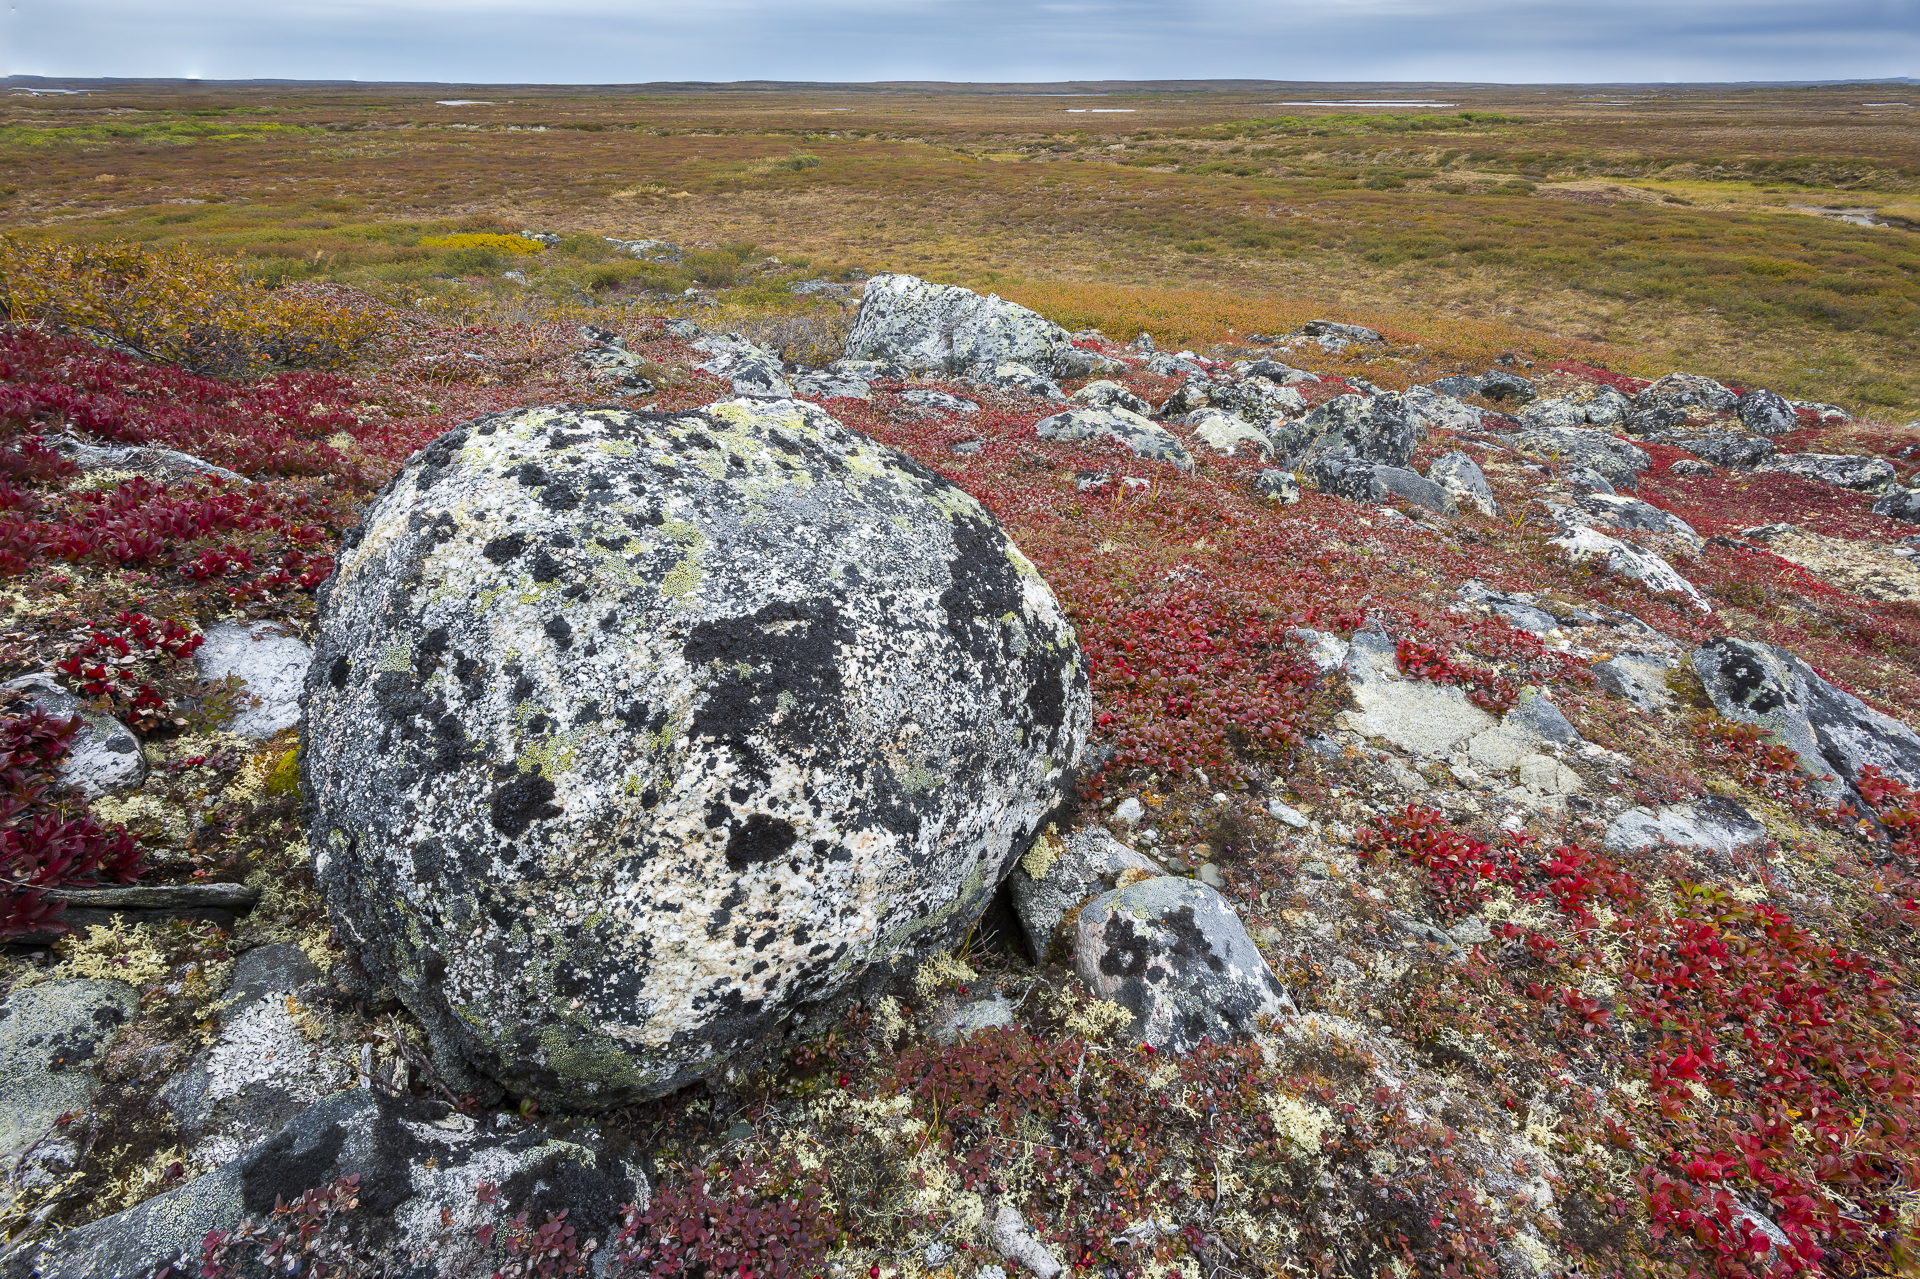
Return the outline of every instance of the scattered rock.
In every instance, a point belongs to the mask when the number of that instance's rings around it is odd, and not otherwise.
[[[1681,409],[1695,407],[1714,412],[1732,412],[1738,404],[1738,398],[1733,391],[1718,382],[1700,375],[1671,372],[1654,381],[1635,396],[1633,402],[1636,409]]]
[[[899,397],[902,401],[922,408],[967,414],[980,412],[980,405],[976,402],[933,389],[918,388],[901,392]]]
[[[1253,943],[1239,918],[1215,889],[1191,880],[1161,875],[1101,895],[1081,909],[1076,925],[1075,970],[1099,998],[1113,1000],[1136,1016],[1131,1035],[1161,1050],[1184,1054],[1204,1040],[1226,1042],[1255,1033],[1256,1019],[1293,1011],[1292,1002]]]
[[[1301,491],[1297,477],[1292,472],[1273,468],[1264,468],[1255,472],[1249,483],[1252,490],[1255,494],[1283,505],[1293,505],[1301,500]]]
[[[1822,678],[1801,658],[1776,646],[1720,636],[1693,653],[1692,663],[1716,709],[1724,716],[1760,725],[1796,753],[1817,790],[1831,798],[1844,798],[1867,766],[1875,766],[1909,786],[1920,786],[1920,737],[1907,725],[1880,712]]]
[[[1742,536],[1749,539],[1766,543],[1798,532],[1797,526],[1783,522],[1775,522],[1742,530]]]
[[[1576,527],[1553,539],[1552,544],[1562,548],[1574,560],[1598,559],[1604,563],[1607,571],[1639,582],[1655,593],[1676,592],[1687,596],[1692,603],[1704,613],[1712,609],[1700,591],[1657,554],[1607,536],[1587,527]]]
[[[1634,851],[1663,843],[1725,853],[1765,842],[1767,831],[1738,802],[1721,797],[1707,797],[1693,802],[1658,808],[1636,807],[1621,814],[1607,828],[1602,845],[1616,851]]]
[[[1026,364],[1015,362],[1004,362],[991,366],[981,365],[964,374],[969,381],[1003,390],[1015,391],[1044,399],[1062,400],[1066,398],[1058,384],[1049,377]]]
[[[1781,436],[1792,432],[1798,428],[1796,411],[1784,397],[1773,391],[1765,389],[1752,389],[1738,399],[1737,409],[1740,422],[1749,431],[1762,436]]]
[[[737,333],[702,338],[692,344],[697,349],[713,357],[695,367],[727,381],[736,395],[770,399],[789,399],[795,393],[785,378],[780,358]]]
[[[823,400],[837,398],[868,400],[872,397],[869,383],[860,379],[839,376],[828,373],[805,373],[795,375],[787,380],[795,397],[812,400]]]
[[[464,1246],[447,1246],[447,1239],[469,1239],[483,1219],[477,1191],[484,1181],[499,1188],[495,1210],[503,1219],[523,1210],[536,1222],[564,1209],[578,1235],[606,1238],[627,1202],[643,1208],[650,1194],[645,1174],[592,1126],[573,1127],[564,1138],[517,1126],[490,1132],[439,1102],[395,1098],[360,1089],[335,1094],[301,1112],[279,1132],[227,1165],[125,1211],[70,1231],[41,1246],[30,1267],[35,1279],[92,1279],[146,1274],[186,1257],[196,1264],[207,1233],[230,1228],[246,1215],[266,1220],[280,1199],[289,1200],[348,1175],[359,1176],[357,1219],[367,1231],[365,1246],[388,1249],[407,1259],[420,1279],[456,1279],[474,1259]]]
[[[1757,470],[1783,472],[1857,491],[1874,494],[1885,492],[1892,484],[1896,472],[1892,464],[1885,459],[1863,455],[1840,455],[1809,453],[1776,453],[1757,466]]]
[[[1148,402],[1119,383],[1108,380],[1097,380],[1087,384],[1068,398],[1072,403],[1089,406],[1122,408],[1142,416],[1148,415],[1152,410]]]
[[[247,952],[239,960],[219,1018],[220,1028],[214,1043],[160,1091],[199,1164],[223,1164],[273,1134],[307,1106],[355,1082],[353,1073],[325,1046],[303,1033],[298,992],[322,978],[299,946],[278,943]],[[304,1015],[311,1020],[317,1010],[307,1009]]]
[[[1457,504],[1470,505],[1487,517],[1497,516],[1500,509],[1482,470],[1469,454],[1457,450],[1443,455],[1430,464],[1426,478],[1453,495]]]
[[[1655,435],[1685,429],[1690,425],[1686,410],[1678,408],[1650,408],[1633,410],[1622,429],[1631,434],[1644,435]]]
[[[1209,407],[1232,414],[1251,424],[1264,425],[1277,419],[1297,416],[1307,411],[1307,402],[1301,394],[1289,387],[1277,386],[1262,378],[1249,378],[1239,382],[1216,383],[1210,389],[1208,399]]]
[[[1271,424],[1268,430],[1279,454],[1293,459],[1342,455],[1399,467],[1406,466],[1423,434],[1407,414],[1404,398],[1394,392],[1371,397],[1349,394],[1338,396],[1300,418]]]
[[[1034,428],[1039,439],[1073,441],[1104,437],[1125,447],[1139,457],[1168,462],[1185,472],[1193,469],[1192,457],[1176,437],[1160,424],[1127,409],[1108,407],[1088,407],[1068,410],[1041,420]]]
[[[959,1042],[982,1030],[1016,1024],[1013,1005],[1002,995],[997,992],[989,997],[970,1001],[961,1005],[932,1030],[932,1037],[938,1044],[951,1045]]]
[[[139,998],[132,987],[119,981],[67,979],[51,981],[17,990],[0,1007],[0,1157],[11,1163],[45,1137],[56,1145],[66,1140],[53,1130],[62,1114],[84,1112],[99,1083],[94,1071],[106,1048],[138,1011]],[[53,1166],[71,1162],[76,1154],[70,1146],[43,1152]]]
[[[1669,474],[1691,477],[1705,477],[1715,474],[1715,468],[1707,462],[1693,459],[1687,459],[1673,463],[1669,468]]]
[[[1075,350],[1066,330],[1022,306],[958,287],[938,285],[904,274],[880,274],[868,281],[844,352],[849,358],[882,359],[914,371],[976,376],[1009,364],[1023,365],[1039,373],[1068,377],[1080,364],[1067,355]]]
[[[1871,507],[1874,513],[1905,522],[1920,524],[1920,487],[1907,488],[1893,487]]]
[[[1584,429],[1587,422],[1585,405],[1562,398],[1535,399],[1515,416],[1524,426],[1531,429]]]
[[[1671,660],[1662,655],[1637,652],[1623,652],[1611,658],[1595,663],[1589,668],[1603,689],[1634,702],[1643,711],[1663,710],[1671,703],[1671,695],[1667,683],[1668,676],[1673,667]]]
[[[66,690],[51,673],[22,676],[1,686],[8,692],[21,695],[48,716],[60,719],[81,718],[81,724],[70,741],[68,753],[59,770],[60,780],[77,788],[87,800],[136,788],[143,782],[146,771],[138,738],[125,725],[111,717],[82,707],[79,698]]]
[[[1527,403],[1538,397],[1538,389],[1533,382],[1516,374],[1504,370],[1494,369],[1478,378],[1478,393],[1484,398],[1502,402],[1511,400],[1516,403]]]
[[[1643,449],[1605,432],[1583,428],[1535,428],[1522,431],[1514,440],[1513,447],[1523,455],[1566,465],[1591,467],[1615,488],[1633,489],[1636,485],[1636,474],[1650,468],[1653,460]]]
[[[1583,402],[1585,421],[1592,427],[1607,431],[1623,430],[1632,415],[1632,402],[1619,391],[1609,386],[1601,386],[1590,393]]]
[[[1481,411],[1448,394],[1430,387],[1417,385],[1404,392],[1403,399],[1409,419],[1419,428],[1431,432],[1443,431],[1456,432],[1479,430],[1482,415]]]
[[[1775,454],[1776,446],[1765,436],[1730,434],[1684,436],[1668,434],[1657,437],[1657,442],[1674,446],[1717,466],[1751,470]]]
[[[1535,605],[1531,597],[1489,590],[1477,581],[1469,580],[1459,588],[1458,595],[1462,602],[1470,606],[1476,606],[1501,617],[1513,625],[1537,635],[1544,635],[1558,628],[1558,618]]]
[[[1132,869],[1156,876],[1165,873],[1157,863],[1132,849],[1101,828],[1086,827],[1040,845],[1017,864],[1007,879],[1014,912],[1019,921],[1035,961],[1044,962],[1052,949],[1057,930],[1068,913],[1098,893],[1112,887],[1121,871]],[[1139,807],[1139,800],[1130,796],[1127,802]]]
[[[1622,529],[1638,530],[1676,535],[1698,548],[1703,540],[1689,524],[1668,512],[1636,498],[1595,492],[1588,494],[1572,507],[1562,508],[1566,522]]]
[[[1269,816],[1295,829],[1306,829],[1310,823],[1308,818],[1297,810],[1278,799],[1269,799],[1264,807]]]
[[[490,415],[447,433],[413,458],[369,508],[322,599],[301,762],[317,871],[341,934],[430,1030],[439,1069],[469,1078],[462,1059],[523,1094],[578,1110],[664,1093],[706,1073],[884,962],[903,962],[956,944],[1068,784],[1092,715],[1083,657],[1056,600],[983,506],[924,467],[849,430],[806,402],[739,399],[671,416],[553,407]]]
[[[1302,325],[1302,332],[1310,337],[1338,339],[1346,343],[1383,343],[1386,339],[1378,332],[1362,326],[1324,320],[1311,320]]]
[[[1237,415],[1212,407],[1198,410],[1188,416],[1187,421],[1193,439],[1220,454],[1233,456],[1237,453],[1270,457],[1274,449],[1270,438]]]
[[[1341,456],[1321,455],[1310,461],[1308,472],[1323,493],[1365,503],[1380,503],[1395,495],[1438,514],[1453,516],[1458,513],[1457,504],[1450,490],[1410,470]]]
[[[314,651],[275,622],[219,623],[204,630],[205,640],[193,655],[199,678],[213,682],[237,675],[257,704],[243,707],[227,727],[231,732],[262,741],[300,723],[302,690]]]
[[[45,437],[47,446],[76,464],[83,471],[114,471],[138,474],[163,485],[205,478],[245,484],[248,480],[237,472],[211,464],[189,454],[157,446],[123,447],[97,445],[85,442],[70,434]]]
[[[1234,371],[1246,377],[1263,379],[1276,385],[1286,387],[1323,381],[1320,376],[1309,371],[1298,369],[1270,358],[1239,363],[1234,366]]]

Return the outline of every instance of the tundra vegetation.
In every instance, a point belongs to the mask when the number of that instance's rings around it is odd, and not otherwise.
[[[990,510],[1049,582],[1077,628],[1093,678],[1096,759],[1063,823],[1106,826],[1185,872],[1210,866],[1298,1010],[1249,1039],[1171,1057],[1126,1040],[1055,949],[1035,957],[992,922],[917,979],[680,1093],[598,1117],[652,1160],[654,1194],[594,1239],[564,1217],[493,1214],[495,1186],[458,1206],[474,1274],[585,1274],[599,1251],[646,1275],[975,1276],[1001,1205],[1077,1275],[1895,1275],[1920,1266],[1920,1105],[1914,1049],[1920,794],[1873,774],[1837,805],[1759,728],[1722,717],[1685,665],[1650,712],[1600,686],[1591,650],[1456,605],[1468,579],[1576,614],[1630,614],[1688,649],[1721,635],[1782,645],[1888,716],[1920,717],[1920,588],[1860,559],[1913,533],[1861,493],[1787,473],[1709,467],[1656,442],[1636,494],[1701,535],[1660,548],[1712,611],[1565,556],[1536,493],[1557,465],[1481,453],[1500,513],[1441,520],[1313,492],[1283,507],[1249,490],[1260,458],[1209,454],[1187,475],[1032,430],[1058,403],[948,378],[882,379],[829,412],[953,481]],[[312,636],[315,592],[363,507],[404,460],[452,426],[493,410],[608,397],[580,356],[582,323],[618,336],[650,389],[623,405],[678,412],[730,396],[674,318],[748,335],[798,366],[838,357],[864,274],[893,269],[1000,293],[1066,325],[1227,360],[1262,355],[1313,317],[1370,325],[1384,341],[1298,350],[1308,403],[1508,364],[1554,391],[1637,390],[1674,368],[1846,408],[1799,413],[1781,451],[1873,455],[1915,484],[1920,187],[1911,118],[1858,88],[1474,93],[1442,112],[1276,108],[1248,93],[1126,94],[1090,99],[852,91],[625,95],[517,89],[459,108],[386,89],[174,91],[133,86],[71,98],[8,98],[1,132],[0,677],[46,672],[138,733],[148,779],[137,795],[84,801],[54,775],[78,727],[14,706],[0,726],[0,918],[11,937],[59,931],[63,885],[242,881],[262,895],[238,920],[102,925],[8,951],[13,991],[62,977],[121,978],[139,991],[138,1014],[97,1065],[100,1091],[55,1126],[75,1152],[63,1174],[8,1185],[1,1224],[13,1249],[104,1217],[203,1174],[155,1090],[211,1041],[236,955],[293,942],[325,973],[346,962],[316,889],[301,822],[296,729],[259,741],[229,731],[246,690],[198,677],[198,636],[237,616]],[[1543,689],[1592,748],[1584,797],[1504,823],[1442,764],[1335,734],[1349,691],[1302,647],[1301,628],[1342,636],[1384,627],[1403,676],[1464,689],[1489,711]],[[480,1108],[440,1079],[390,991],[293,1014],[303,1036],[379,1088]],[[305,1252],[337,1274],[383,1272],[358,1241],[358,1184],[342,1179],[206,1242],[194,1274]],[[1602,846],[1618,800],[1655,808],[1712,799],[1744,805],[1766,837],[1726,851]],[[182,453],[246,478],[80,467],[62,436]],[[989,988],[1013,1003],[1018,1022],[945,1043],[932,1029]],[[1182,383],[1131,364],[1125,387],[1159,405]],[[934,412],[900,397],[909,388],[963,396],[978,412]],[[510,1097],[501,1124],[569,1124]],[[1773,550],[1744,531],[1785,522],[1800,540]],[[1463,445],[1435,432],[1411,466]]]

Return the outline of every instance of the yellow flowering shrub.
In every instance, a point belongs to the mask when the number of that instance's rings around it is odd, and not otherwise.
[[[543,252],[546,246],[540,241],[514,234],[502,233],[456,233],[425,237],[419,241],[420,247],[460,249],[487,249],[510,254],[535,254]]]

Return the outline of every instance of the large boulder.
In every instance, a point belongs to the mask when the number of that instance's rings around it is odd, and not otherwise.
[[[1669,444],[1717,466],[1751,470],[1775,454],[1776,446],[1765,436],[1730,433],[1714,433],[1702,435],[1665,434],[1657,438],[1656,442]]]
[[[1603,431],[1581,428],[1540,427],[1523,430],[1514,440],[1514,448],[1523,455],[1568,466],[1583,466],[1594,470],[1616,488],[1635,488],[1637,474],[1652,467],[1651,456],[1633,444]]]
[[[1184,1054],[1208,1039],[1220,1044],[1256,1034],[1258,1019],[1294,1012],[1293,1004],[1235,913],[1215,889],[1192,880],[1160,875],[1103,894],[1082,908],[1075,924],[1074,962],[1077,973],[1099,997],[1115,1002],[1133,1015],[1132,1036],[1161,1050]]]
[[[439,1102],[400,1098],[360,1089],[336,1094],[296,1114],[284,1127],[234,1161],[125,1211],[80,1227],[13,1258],[6,1279],[98,1279],[148,1275],[185,1258],[194,1273],[208,1232],[229,1230],[246,1216],[265,1222],[280,1200],[298,1202],[304,1192],[356,1175],[358,1207],[352,1212],[361,1248],[398,1266],[377,1273],[404,1274],[419,1279],[450,1279],[474,1273],[475,1251],[451,1240],[470,1239],[490,1214],[503,1221],[524,1210],[536,1226],[563,1209],[580,1238],[607,1238],[628,1203],[644,1209],[651,1191],[645,1174],[623,1146],[592,1127],[574,1127],[563,1136],[512,1123],[491,1129]],[[478,1195],[487,1182],[495,1187],[493,1209],[485,1209]]]
[[[1382,503],[1395,496],[1436,513],[1452,517],[1459,511],[1451,490],[1410,470],[1341,456],[1319,456],[1310,463],[1308,471],[1322,493],[1364,503]]]
[[[1456,450],[1443,455],[1430,464],[1426,478],[1452,494],[1457,503],[1469,504],[1486,516],[1498,515],[1499,508],[1483,471],[1469,454]]]
[[[1876,710],[1825,680],[1797,655],[1777,646],[1720,636],[1693,653],[1692,663],[1717,711],[1725,717],[1759,725],[1795,752],[1817,791],[1833,799],[1847,798],[1867,766],[1874,766],[1908,786],[1920,787],[1920,738],[1911,727]]]
[[[1417,428],[1432,431],[1473,431],[1479,429],[1482,412],[1454,396],[1425,386],[1415,385],[1402,394],[1409,418]]]
[[[1405,468],[1425,431],[1410,416],[1403,396],[1390,392],[1372,396],[1349,394],[1338,396],[1295,420],[1272,422],[1267,429],[1279,455],[1296,458],[1343,455]]]
[[[1737,409],[1740,422],[1748,431],[1764,436],[1779,436],[1791,433],[1798,428],[1796,411],[1788,400],[1776,392],[1765,389],[1753,389],[1738,398]]]
[[[1713,412],[1731,412],[1737,407],[1738,397],[1732,390],[1712,379],[1700,375],[1671,372],[1654,381],[1636,395],[1633,402],[1636,409],[1682,409],[1694,407]]]
[[[413,458],[372,503],[323,594],[301,761],[317,872],[342,935],[428,1026],[443,1073],[469,1063],[521,1094],[580,1109],[664,1093],[700,1076],[842,993],[868,969],[956,945],[1061,797],[1090,730],[1088,676],[1072,627],[1038,573],[977,501],[924,467],[845,428],[810,403],[740,399],[668,416],[553,406],[485,417],[447,433]]]
[[[1872,507],[1874,513],[1905,522],[1920,524],[1920,486],[1906,488],[1896,487],[1891,487]]]
[[[1896,474],[1894,466],[1886,459],[1864,455],[1842,455],[1811,453],[1775,453],[1757,466],[1757,470],[1784,472],[1820,482],[1871,494],[1884,493],[1892,484]]]
[[[869,279],[844,351],[848,358],[886,361],[916,372],[965,373],[1015,362],[1052,376],[1073,376],[1086,362],[1076,358],[1070,333],[1023,306],[954,286],[937,285],[906,274],[881,274]]]
[[[23,695],[32,705],[50,717],[62,719],[80,718],[81,723],[69,743],[68,752],[59,769],[60,780],[77,788],[88,801],[135,788],[144,780],[146,770],[137,736],[118,720],[87,708],[52,675],[43,673],[24,676],[0,685],[6,692]]]
[[[1212,407],[1194,411],[1186,420],[1194,440],[1220,454],[1268,457],[1272,455],[1273,445],[1269,437],[1236,414]]]
[[[1704,612],[1711,611],[1711,606],[1698,589],[1663,558],[1655,553],[1608,536],[1586,526],[1574,526],[1551,541],[1576,562],[1597,561],[1606,572],[1636,581],[1654,593],[1676,593],[1686,596],[1694,606]]]

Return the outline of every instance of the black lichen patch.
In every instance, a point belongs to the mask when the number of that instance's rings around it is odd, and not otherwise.
[[[563,651],[571,648],[573,642],[571,625],[563,615],[556,615],[547,622],[543,628],[548,637]]]
[[[715,675],[689,729],[692,738],[710,737],[732,749],[748,780],[765,782],[769,777],[751,738],[759,736],[772,743],[814,744],[831,739],[846,723],[841,651],[854,637],[837,599],[826,597],[811,600],[774,602],[747,616],[703,622],[695,627],[682,651],[694,668],[711,667]],[[792,698],[782,712],[781,693]]]
[[[483,546],[483,555],[490,561],[496,564],[505,564],[517,557],[526,549],[527,538],[522,533],[513,533],[491,539]]]
[[[773,861],[791,848],[797,840],[797,832],[790,822],[756,812],[731,832],[725,851],[726,863],[737,873],[753,865]]]
[[[538,772],[521,772],[496,789],[490,800],[491,821],[496,829],[511,837],[523,836],[535,821],[559,817],[563,810],[551,802],[556,792],[553,782]]]

